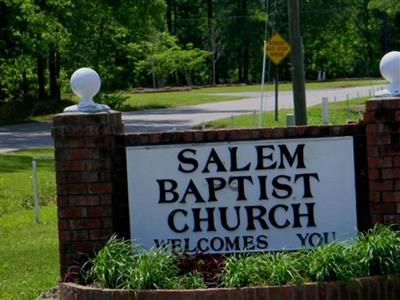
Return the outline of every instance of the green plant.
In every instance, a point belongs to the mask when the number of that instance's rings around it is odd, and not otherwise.
[[[363,258],[360,262],[368,268],[368,275],[387,274],[400,273],[400,234],[388,227],[379,224],[372,228],[365,234],[360,234],[357,241],[352,247],[360,254],[358,255]]]
[[[86,282],[92,282],[96,285],[107,288],[140,289],[172,288],[179,285],[177,278],[178,270],[175,255],[168,253],[164,248],[153,249],[149,251],[145,251],[138,246],[126,240],[118,239],[114,234],[106,244],[103,249],[99,251],[95,257],[88,262],[84,269],[88,269],[84,275]]]
[[[96,100],[100,103],[108,105],[111,109],[116,109],[120,108],[127,99],[129,99],[129,97],[124,95],[121,93],[108,94],[104,93],[100,93],[96,98],[98,98]]]
[[[309,252],[305,258],[304,264],[308,266],[306,273],[309,278],[314,281],[346,280],[363,276],[365,276],[365,269],[364,265],[360,263],[362,259],[359,252],[353,247],[346,246],[345,244],[333,242],[327,245],[320,246]]]
[[[253,286],[258,284],[262,282],[260,275],[260,260],[258,255],[241,254],[229,257],[225,260],[223,268],[224,268],[223,272],[220,276],[220,280],[223,285],[227,287],[233,288],[237,288],[247,286]]]
[[[203,275],[199,272],[197,271],[193,271],[181,277],[179,281],[179,285],[175,288],[192,289],[202,289],[207,288]]]

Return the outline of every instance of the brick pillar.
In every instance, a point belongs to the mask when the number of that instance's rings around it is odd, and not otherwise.
[[[367,102],[364,116],[364,120],[366,124],[367,142],[367,153],[369,185],[369,196],[371,219],[372,224],[380,223],[389,224],[400,224],[400,98],[378,98]]]
[[[55,145],[57,192],[59,241],[61,281],[73,281],[79,274],[79,268],[93,253],[101,248],[109,237],[114,233],[113,216],[113,156],[116,146],[116,137],[124,131],[121,121],[121,116],[119,112],[111,111],[93,114],[78,113],[65,113],[56,115],[53,119],[53,133]]]

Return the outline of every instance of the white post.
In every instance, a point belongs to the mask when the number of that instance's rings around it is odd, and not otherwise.
[[[259,127],[263,127],[263,118],[264,100],[264,90],[265,74],[266,56],[266,42],[264,39],[263,57],[262,76],[261,86],[261,90],[260,109],[260,114],[259,123]]]
[[[206,129],[206,125],[204,121],[203,120],[201,126],[203,131],[204,130]]]
[[[329,101],[328,97],[323,97],[322,100],[322,114],[323,124],[329,124],[329,118],[328,105],[328,101]]]
[[[295,126],[295,115],[293,114],[287,114],[286,117],[286,124],[288,127],[291,126]]]
[[[34,200],[35,218],[36,223],[39,223],[40,221],[40,215],[39,198],[38,193],[37,174],[37,163],[35,158],[32,159],[33,177],[33,184]]]

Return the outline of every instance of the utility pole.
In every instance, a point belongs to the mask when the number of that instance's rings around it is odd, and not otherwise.
[[[289,29],[290,36],[291,52],[292,78],[293,93],[294,103],[295,119],[296,125],[307,125],[307,116],[306,103],[304,70],[303,53],[300,29],[300,17],[299,0],[288,0]]]

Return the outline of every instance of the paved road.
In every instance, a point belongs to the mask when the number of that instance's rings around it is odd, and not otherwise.
[[[196,105],[192,106],[173,109],[149,110],[123,113],[122,117],[125,127],[126,132],[154,132],[189,129],[196,125],[212,120],[229,117],[232,115],[251,113],[255,110],[259,110],[260,104],[260,92],[247,92],[245,93],[226,93],[220,95],[227,95],[242,96],[243,100]],[[19,149],[34,148],[54,145],[50,134],[51,122],[45,122],[43,123],[30,123],[4,126],[0,126],[0,153]],[[307,90],[307,107],[320,103],[322,97],[329,97],[330,101],[333,101],[335,96],[338,101],[345,100],[347,95],[351,98],[366,96],[373,94],[377,87],[358,87],[354,88],[346,88],[323,90]],[[279,93],[279,108],[289,108],[293,107],[292,91]],[[273,93],[266,93],[264,109],[271,111],[274,109],[273,100]]]

